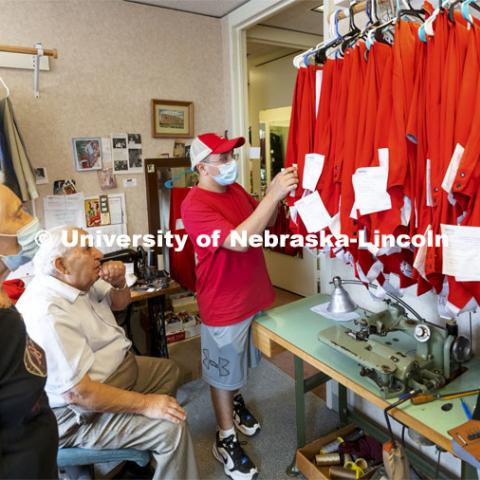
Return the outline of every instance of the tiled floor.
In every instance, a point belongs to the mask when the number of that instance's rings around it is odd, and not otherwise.
[[[269,359],[272,363],[292,377],[294,377],[294,372],[293,355],[287,351],[283,351],[283,352],[270,359]],[[296,301],[303,297],[279,288],[275,288],[276,294],[276,299],[272,307],[272,308]],[[305,378],[310,377],[319,371],[306,363],[304,368],[305,374]],[[325,400],[325,385],[323,385],[313,390],[316,395]]]

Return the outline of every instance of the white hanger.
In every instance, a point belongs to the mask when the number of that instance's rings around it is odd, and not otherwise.
[[[6,92],[6,96],[2,95],[3,92],[0,92],[0,99],[4,99],[9,97],[10,93],[10,91],[8,87],[0,75],[0,84],[3,85],[4,88]]]

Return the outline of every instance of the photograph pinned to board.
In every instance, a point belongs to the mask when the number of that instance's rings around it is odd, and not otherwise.
[[[128,148],[131,149],[141,149],[142,145],[141,134],[133,134],[129,133],[128,136]]]
[[[127,134],[112,134],[112,152],[113,168],[113,172],[117,174],[128,173],[128,162],[129,160],[127,144]]]
[[[84,208],[85,224],[87,228],[103,227],[117,225],[125,223],[125,199],[123,194],[100,194],[102,195],[97,195],[85,197],[84,202]]]
[[[77,171],[82,172],[102,169],[102,142],[100,137],[82,137],[78,138],[73,138],[72,141],[73,151],[76,169]]]
[[[135,133],[128,133],[127,136],[128,140],[129,162],[129,173],[142,173],[144,168],[143,162],[142,141],[141,134]]]
[[[184,158],[185,156],[185,143],[176,141],[174,142],[173,157],[176,158]]]
[[[85,210],[86,226],[89,227],[97,227],[102,225],[102,221],[100,207],[100,200],[98,196],[94,198],[90,198],[85,200],[84,206]]]
[[[97,173],[100,187],[102,190],[106,190],[113,189],[117,188],[117,183],[116,178],[113,172],[113,168],[109,167],[103,169]]]
[[[135,173],[133,172],[138,171],[139,173],[143,171],[143,162],[142,149],[129,149],[129,172],[131,173]]]
[[[53,186],[53,195],[72,195],[77,193],[76,183],[74,179],[64,179],[60,180],[55,180]]]
[[[112,134],[112,148],[113,170],[114,174],[143,173],[143,156],[141,134],[135,133],[130,133],[126,134]]]
[[[45,167],[36,167],[38,168],[34,168],[35,180],[36,185],[48,184],[48,176],[47,171]]]

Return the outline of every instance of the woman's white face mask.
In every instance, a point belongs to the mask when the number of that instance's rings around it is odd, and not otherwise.
[[[17,241],[20,246],[20,250],[16,255],[0,256],[1,260],[10,271],[14,271],[24,264],[32,260],[39,247],[37,243],[37,235],[41,228],[38,218],[33,218],[30,222],[19,230],[16,235],[3,235],[10,237],[17,236]]]

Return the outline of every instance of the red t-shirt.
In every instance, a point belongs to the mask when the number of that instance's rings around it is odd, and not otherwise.
[[[226,326],[238,323],[266,308],[273,302],[275,295],[266,267],[262,248],[250,248],[245,252],[237,252],[220,247],[232,231],[252,214],[258,203],[237,183],[227,187],[224,193],[213,192],[197,187],[193,187],[181,205],[182,219],[186,230],[193,243],[197,255],[196,276],[196,293],[201,317],[204,324],[212,326]],[[200,235],[207,235],[211,237],[215,230],[219,231],[218,242],[207,247],[199,246],[197,240]]]

